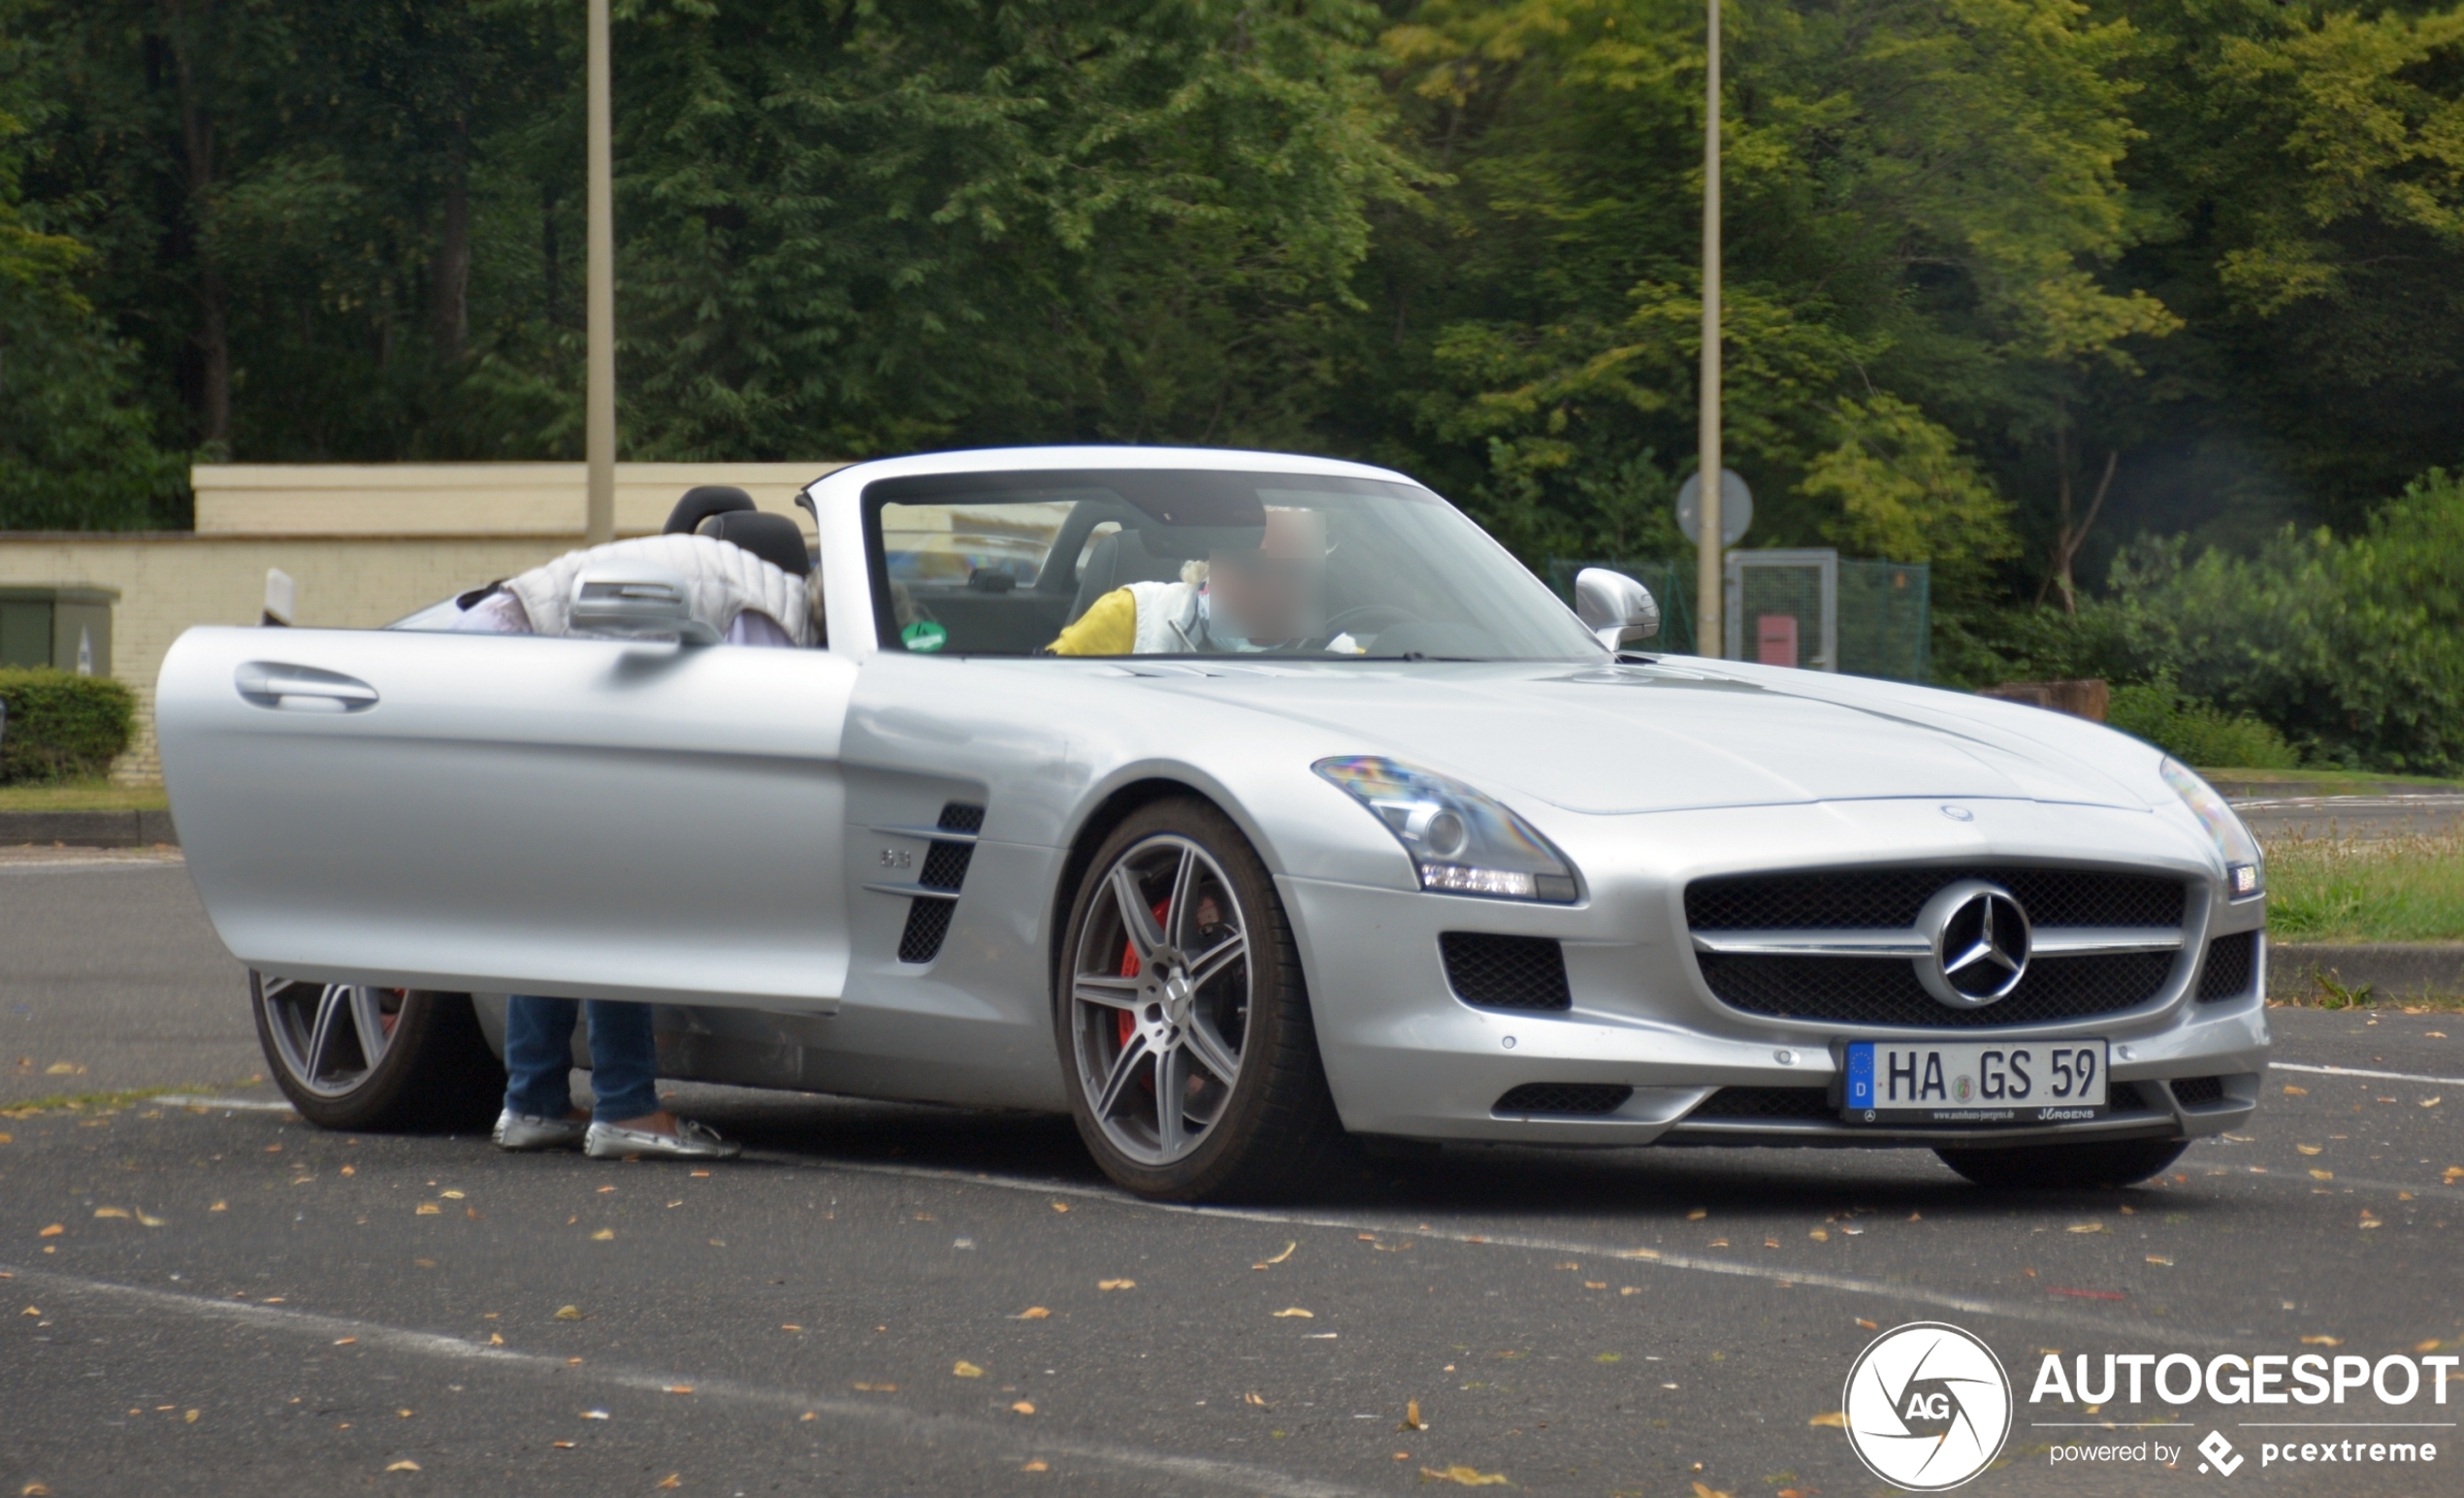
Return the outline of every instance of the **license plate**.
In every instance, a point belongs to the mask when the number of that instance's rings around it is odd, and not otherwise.
[[[2080,1121],[2101,1116],[2107,1101],[2106,1042],[2100,1039],[2045,1043],[1855,1042],[1848,1045],[1843,1115],[1851,1123],[2029,1124]]]

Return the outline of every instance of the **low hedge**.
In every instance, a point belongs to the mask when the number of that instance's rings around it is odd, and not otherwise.
[[[135,698],[127,686],[112,678],[81,675],[49,668],[0,668],[0,706],[6,706],[5,723],[0,723],[0,783],[44,783],[101,776],[129,744],[135,730]]]

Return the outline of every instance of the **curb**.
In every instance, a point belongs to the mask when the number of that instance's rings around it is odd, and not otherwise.
[[[2375,999],[2464,994],[2464,944],[2382,943],[2350,945],[2270,944],[2267,956],[2267,996],[2274,998],[2316,997],[2320,993],[2318,976],[2322,974],[2348,990],[2370,989]]]
[[[81,810],[0,811],[0,846],[67,844],[72,846],[116,848],[178,844],[178,836],[168,809],[134,810]]]

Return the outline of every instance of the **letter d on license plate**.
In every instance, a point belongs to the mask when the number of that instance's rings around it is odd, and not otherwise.
[[[2055,1042],[1931,1043],[1858,1042],[1848,1045],[1843,1113],[1850,1123],[2036,1124],[2089,1120],[2101,1115],[2107,1103],[2106,1041],[2096,1039]]]

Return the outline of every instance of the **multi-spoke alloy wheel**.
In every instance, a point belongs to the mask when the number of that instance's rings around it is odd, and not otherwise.
[[[1281,1191],[1319,1158],[1318,1145],[1340,1135],[1318,1060],[1297,957],[1280,902],[1257,856],[1228,820],[1203,801],[1167,800],[1141,808],[1116,829],[1089,863],[1072,911],[1056,1017],[1080,1129],[1107,1173],[1142,1194],[1184,1198]]]
[[[1070,998],[1079,1077],[1096,1123],[1116,1149],[1146,1165],[1171,1164],[1198,1145],[1217,1121],[1239,1079],[1250,1002],[1248,921],[1222,868],[1203,847],[1183,836],[1161,832],[1126,850],[1109,868],[1082,928]]]
[[[289,980],[251,972],[251,998],[262,1048],[281,1090],[304,1118],[326,1127],[372,1129],[426,1124],[452,1124],[484,1121],[502,1095],[503,1071],[480,1031],[469,995]]]

